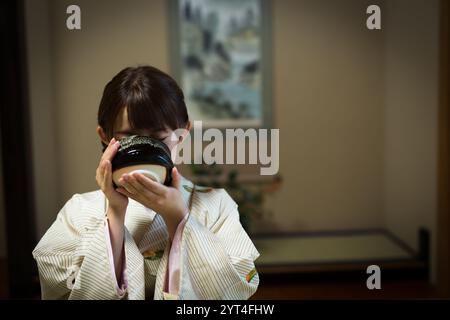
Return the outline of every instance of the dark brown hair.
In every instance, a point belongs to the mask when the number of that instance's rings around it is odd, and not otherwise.
[[[122,70],[105,86],[98,112],[98,124],[102,127],[109,139],[113,137],[113,130],[116,119],[122,109],[126,107],[128,115],[128,120],[132,129],[148,129],[154,132],[167,129],[169,128],[173,130],[186,127],[189,120],[183,93],[175,80],[165,73],[154,67],[150,66],[140,66],[136,67],[129,67]]]

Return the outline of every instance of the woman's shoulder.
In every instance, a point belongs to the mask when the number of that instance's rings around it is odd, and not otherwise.
[[[104,210],[105,202],[105,198],[103,192],[99,190],[92,191],[83,193],[76,193],[67,201],[65,206],[69,205],[71,207],[77,207],[80,209],[85,209],[95,212]]]
[[[103,192],[100,190],[96,190],[90,192],[74,194],[65,204],[58,214],[58,218],[63,219],[74,226],[82,227],[87,224],[91,224],[97,221],[103,220],[105,216],[105,198]]]
[[[193,193],[191,211],[198,218],[207,226],[214,225],[214,223],[225,218],[231,214],[237,214],[237,205],[236,203],[224,188],[216,188],[199,185],[183,185],[184,190],[188,192],[191,196]]]
[[[181,185],[181,189],[184,194],[188,197],[194,194],[194,199],[201,202],[206,203],[210,203],[214,205],[218,205],[222,201],[233,201],[227,192],[224,188],[215,188],[207,186],[200,185],[184,177],[182,177]]]
[[[194,199],[198,202],[206,203],[212,205],[219,205],[223,202],[230,202],[235,203],[231,197],[228,193],[224,188],[216,188],[205,186],[195,183],[191,180],[184,177],[182,177],[181,184],[181,189],[184,194],[188,197],[194,193]]]
[[[234,205],[236,204],[225,188],[216,188],[201,186],[196,186],[195,189],[196,196],[200,198],[202,201],[209,202],[217,206],[230,205],[228,204]]]
[[[88,202],[97,201],[100,199],[104,199],[103,192],[99,189],[97,190],[90,191],[88,192],[80,193],[76,193],[71,197],[74,198],[75,198],[80,201]]]

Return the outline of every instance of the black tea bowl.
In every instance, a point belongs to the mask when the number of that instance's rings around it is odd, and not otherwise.
[[[120,140],[120,146],[115,156],[111,161],[112,165],[113,181],[116,188],[121,186],[119,180],[122,175],[126,173],[130,174],[137,172],[141,173],[151,179],[165,185],[170,186],[172,181],[171,173],[174,166],[171,157],[170,151],[164,143],[158,140],[149,137],[133,135]]]

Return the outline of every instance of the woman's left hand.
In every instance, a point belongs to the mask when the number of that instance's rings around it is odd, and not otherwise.
[[[178,225],[188,212],[187,206],[182,197],[182,195],[179,189],[181,184],[181,177],[177,169],[174,167],[172,171],[172,187],[168,187],[152,180],[140,173],[124,174],[119,180],[124,189],[117,189],[117,191],[130,198],[153,210],[162,216],[167,226],[170,238],[172,240]]]

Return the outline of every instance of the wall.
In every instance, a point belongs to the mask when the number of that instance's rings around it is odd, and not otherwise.
[[[409,0],[391,0],[387,2],[386,47],[386,78],[385,82],[386,94],[386,133],[385,137],[386,151],[384,155],[385,163],[385,211],[387,227],[413,248],[417,248],[417,232],[419,227],[424,226],[432,233],[433,241],[432,249],[434,254],[435,248],[434,237],[437,212],[437,140],[438,80],[438,51],[439,1]]]
[[[95,172],[101,152],[101,148],[95,131],[98,106],[104,86],[119,70],[130,65],[143,64],[150,64],[164,70],[168,69],[167,29],[165,15],[165,1],[133,1],[133,5],[123,1],[78,1],[77,3],[82,9],[82,31],[69,31],[65,26],[67,15],[65,9],[72,1],[52,1],[51,21],[54,39],[53,43],[55,79],[55,105],[57,124],[59,150],[59,160],[63,167],[60,174],[61,199],[67,199],[74,193],[96,189]]]
[[[364,1],[292,1],[273,1],[274,106],[277,125],[280,129],[281,141],[280,145],[281,173],[284,179],[283,190],[268,202],[275,212],[273,220],[268,226],[271,230],[274,224],[283,230],[327,230],[382,227],[384,221],[382,206],[382,159],[384,148],[383,135],[384,121],[383,98],[383,32],[367,30],[365,26],[365,9],[370,2]]]
[[[28,60],[30,76],[30,95],[32,114],[33,146],[37,216],[37,234],[40,238],[56,217],[57,212],[72,195],[97,189],[95,181],[95,170],[102,151],[95,131],[97,110],[103,88],[113,75],[126,66],[140,64],[150,64],[167,71],[168,67],[167,29],[165,15],[166,1],[134,1],[132,6],[128,3],[120,1],[77,1],[82,10],[82,31],[69,31],[66,27],[66,7],[73,3],[69,1],[38,1],[26,0],[28,45],[29,51]]]
[[[36,227],[38,236],[42,235],[53,221],[59,209],[60,191],[60,173],[61,167],[59,159],[60,147],[57,142],[58,130],[54,101],[55,85],[53,81],[54,60],[55,56],[51,46],[50,18],[48,1],[31,1],[26,1],[26,26],[29,96],[30,105],[32,149],[34,180],[36,215]]]

